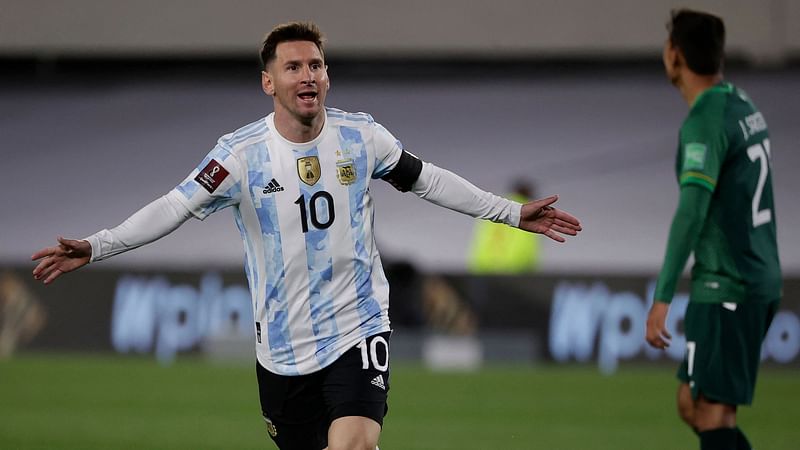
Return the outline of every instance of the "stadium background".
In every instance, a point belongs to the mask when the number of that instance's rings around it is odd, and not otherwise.
[[[258,417],[241,268],[242,246],[228,212],[186,226],[157,244],[117,257],[43,289],[29,280],[29,254],[61,235],[80,237],[113,225],[181,180],[221,135],[271,111],[271,102],[259,92],[257,54],[259,40],[274,24],[293,19],[314,19],[326,33],[332,87],[328,105],[370,112],[419,156],[458,173],[489,190],[502,194],[514,177],[535,179],[542,194],[560,193],[561,206],[583,219],[585,233],[564,245],[544,244],[541,272],[529,277],[472,278],[463,273],[472,221],[374,182],[379,244],[393,280],[394,370],[390,414],[381,447],[399,449],[492,448],[688,448],[695,444],[673,413],[674,361],[646,351],[639,336],[650,284],[658,269],[676,197],[673,166],[677,130],[687,107],[662,75],[659,55],[669,9],[680,5],[711,9],[725,17],[729,33],[727,79],[745,88],[766,115],[771,131],[780,248],[787,289],[780,324],[769,338],[755,409],[742,411],[742,420],[759,448],[791,449],[800,439],[796,429],[800,338],[800,241],[794,235],[800,224],[800,210],[796,206],[800,104],[800,4],[790,1],[534,1],[342,2],[46,1],[0,1],[0,129],[4,195],[0,199],[0,354],[0,448],[271,448]]]

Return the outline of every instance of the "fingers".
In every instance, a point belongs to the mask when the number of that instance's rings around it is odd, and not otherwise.
[[[554,203],[558,200],[557,194],[552,196],[541,199],[535,200],[529,203],[533,208],[537,209],[537,210],[548,206]]]
[[[553,240],[561,243],[565,242],[565,238],[558,234],[554,231],[551,229],[542,234]]]
[[[44,280],[45,284],[47,284],[55,272],[64,273],[59,268],[59,266],[54,258],[48,258],[37,266],[37,267],[34,271],[34,279],[39,280]]]
[[[653,347],[659,349],[665,349],[669,347],[669,340],[663,335],[658,335],[648,339],[648,343]]]
[[[51,272],[50,272],[43,282],[45,285],[49,284],[57,278],[64,273],[59,269],[55,269]]]
[[[655,348],[658,349],[664,349],[666,348],[666,344],[662,339],[655,337],[651,338],[648,338],[647,341],[650,346]]]
[[[561,226],[555,223],[549,228],[559,233],[560,233],[572,236],[576,236],[578,234],[578,230],[572,228]]]
[[[556,220],[562,222],[562,226],[568,226],[575,227],[575,229],[580,231],[582,228],[578,219],[570,214],[560,209],[555,210],[556,215],[555,216]]]
[[[57,256],[50,254],[40,261],[34,269],[33,272],[34,277],[38,279],[41,274],[45,271],[48,271],[52,265],[54,265],[58,260]]]
[[[31,260],[34,261],[54,254],[58,248],[59,247],[47,247],[42,249],[41,249],[36,252],[31,256]]]
[[[60,256],[64,254],[64,250],[60,244],[59,246],[47,247],[36,252],[32,255],[31,259],[35,261],[41,259],[41,260],[33,270],[34,279],[40,279],[52,270],[51,266],[57,262]],[[64,238],[58,237],[59,242]]]
[[[34,261],[39,261],[32,272],[34,279],[41,280],[47,285],[63,274],[77,269],[89,263],[91,255],[91,246],[86,240],[78,240],[66,239],[60,236],[56,238],[60,245],[44,248],[34,253],[30,258]]]
[[[648,325],[646,332],[646,341],[653,347],[659,349],[664,349],[669,347],[672,336],[664,326],[658,326]]]
[[[65,252],[68,255],[72,254],[75,251],[79,249],[80,241],[71,239],[66,239],[62,237],[58,237],[57,239],[61,247]]]

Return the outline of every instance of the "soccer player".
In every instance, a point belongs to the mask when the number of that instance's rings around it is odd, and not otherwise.
[[[669,345],[670,335],[664,323],[676,284],[690,253],[694,253],[695,263],[692,271],[690,298],[684,324],[687,346],[685,358],[678,371],[679,385],[677,399],[679,416],[698,434],[702,450],[751,449],[748,440],[736,423],[737,406],[752,403],[762,341],[776,311],[782,294],[782,284],[776,240],[776,220],[772,188],[770,142],[765,119],[742,90],[722,80],[722,69],[725,33],[723,21],[714,15],[688,10],[674,11],[668,25],[669,35],[663,50],[663,60],[667,76],[690,106],[690,111],[681,128],[676,166],[680,197],[669,235],[666,252],[647,322],[646,339],[651,346],[662,349]]]
[[[261,49],[263,91],[273,98],[274,112],[220,138],[206,158],[173,190],[132,215],[116,228],[100,231],[83,240],[58,239],[58,245],[37,251],[31,258],[40,261],[32,273],[47,285],[64,273],[148,243],[169,234],[192,216],[200,219],[231,206],[246,250],[245,269],[253,300],[258,384],[263,415],[270,436],[281,449],[374,449],[378,443],[390,384],[388,287],[374,239],[372,199],[368,188],[371,179],[381,179],[443,207],[544,235],[559,242],[581,230],[578,219],[552,206],[557,196],[519,204],[482,191],[457,175],[425,162],[403,149],[401,143],[369,115],[324,107],[329,84],[321,34],[313,23],[287,23],[271,30]]]

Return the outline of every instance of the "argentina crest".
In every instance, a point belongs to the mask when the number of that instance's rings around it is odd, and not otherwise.
[[[336,162],[337,170],[337,177],[340,183],[344,185],[349,185],[356,181],[357,177],[356,169],[354,161],[351,159],[347,159],[345,160],[341,160]]]
[[[319,160],[317,156],[300,157],[297,161],[297,169],[299,178],[305,183],[310,186],[314,185],[320,178],[321,172]]]

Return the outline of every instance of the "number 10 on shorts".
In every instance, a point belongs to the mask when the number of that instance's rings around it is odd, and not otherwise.
[[[389,349],[387,341],[381,335],[377,335],[363,340],[356,346],[361,350],[362,364],[362,369],[367,370],[370,368],[370,363],[372,364],[372,368],[384,372],[388,369],[389,359]],[[379,347],[382,347],[382,355],[379,355]]]

